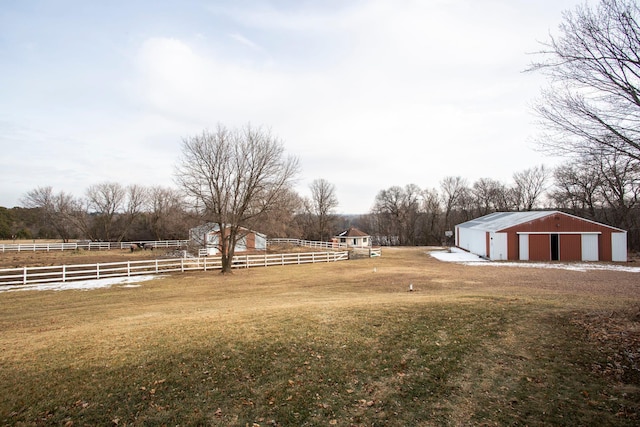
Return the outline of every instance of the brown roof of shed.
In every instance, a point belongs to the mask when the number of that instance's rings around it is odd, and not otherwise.
[[[349,229],[342,232],[342,233],[338,234],[338,237],[362,237],[369,236],[369,235],[356,228],[352,227],[349,228]]]

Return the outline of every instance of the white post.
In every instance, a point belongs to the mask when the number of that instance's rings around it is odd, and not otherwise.
[[[62,268],[62,281],[65,282],[66,280],[66,265],[63,265]]]
[[[127,277],[130,277],[131,272],[130,265],[130,261],[127,261]]]
[[[99,267],[99,263],[97,263],[96,266],[96,278],[99,279],[100,277]]]
[[[25,267],[27,266],[23,267],[23,284],[27,285],[27,267]]]

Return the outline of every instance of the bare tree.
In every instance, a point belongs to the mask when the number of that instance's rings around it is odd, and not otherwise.
[[[598,197],[598,193],[602,183],[602,179],[598,168],[594,168],[592,164],[588,160],[582,159],[577,159],[570,163],[560,166],[553,171],[554,183],[554,187],[549,196],[557,208],[565,209],[574,214],[587,217],[596,220],[596,211],[601,205]]]
[[[444,207],[444,224],[445,230],[453,230],[456,221],[452,221],[452,213],[454,212],[455,208],[459,206],[461,200],[465,197],[465,193],[469,191],[466,180],[459,176],[454,177],[445,177],[441,182],[441,195]]]
[[[215,132],[204,131],[200,134],[183,140],[182,157],[176,168],[176,180],[202,215],[203,219],[216,224],[220,229],[219,247],[222,258],[222,273],[230,273],[236,243],[242,238],[241,228],[277,204],[283,191],[289,190],[293,180],[299,169],[298,160],[293,157],[284,157],[284,149],[282,143],[265,129],[252,127],[248,125],[240,129],[230,130],[219,124]]]
[[[475,203],[476,215],[481,216],[498,211],[506,211],[510,209],[507,202],[508,198],[508,189],[504,183],[488,178],[481,178],[473,184],[471,190]]]
[[[42,221],[47,225],[52,227],[64,242],[68,242],[71,237],[77,232],[76,222],[74,220],[74,211],[76,208],[76,204],[72,195],[64,192],[54,193],[51,186],[39,187],[28,192],[22,201],[24,206],[30,208],[39,208]]]
[[[377,216],[378,232],[388,242],[396,242],[402,245],[413,245],[415,243],[420,206],[420,199],[423,193],[418,186],[414,184],[409,184],[403,188],[398,186],[393,186],[385,190],[382,190],[377,194],[372,211]]]
[[[421,210],[423,214],[423,219],[422,223],[423,231],[423,244],[440,244],[444,231],[440,223],[442,211],[440,196],[436,189],[425,189],[422,193],[422,206]]]
[[[143,187],[132,185],[126,187],[116,182],[106,182],[92,185],[86,191],[87,204],[91,215],[91,220],[87,227],[93,240],[122,241],[135,219],[140,216],[145,203],[146,193]]]
[[[546,188],[546,184],[549,176],[549,171],[542,165],[519,172],[514,173],[513,177],[515,185],[513,189],[514,191],[515,203],[517,210],[532,211],[539,201]]]
[[[126,195],[123,208],[121,213],[117,218],[117,223],[119,232],[117,236],[117,240],[120,241],[124,240],[135,221],[142,215],[143,210],[147,203],[148,191],[145,187],[133,184],[126,187],[125,190]]]
[[[151,232],[156,240],[169,239],[182,239],[187,235],[188,230],[185,226],[185,204],[182,196],[176,189],[157,186],[148,189],[147,206],[149,228]]]
[[[92,233],[93,237],[100,240],[111,241],[114,236],[113,231],[117,212],[123,207],[126,194],[125,189],[122,185],[114,182],[103,182],[105,183],[95,184],[87,188],[86,195],[89,208],[93,216]]]
[[[624,156],[610,155],[600,157],[599,170],[602,181],[601,192],[601,196],[609,208],[610,215],[607,219],[608,223],[617,225],[626,229],[632,229],[637,227],[638,220],[637,216],[640,205],[640,164]]]
[[[596,7],[590,8],[586,5],[577,6],[574,12],[566,11],[563,15],[564,21],[560,27],[561,36],[543,44],[544,48],[540,53],[545,59],[533,63],[530,69],[540,71],[551,79],[551,86],[543,94],[535,109],[550,133],[541,138],[541,146],[556,154],[577,155],[597,155],[604,150],[608,154],[615,153],[640,162],[640,9],[635,1],[619,0],[601,0]]]
[[[335,186],[324,179],[316,179],[311,183],[309,187],[311,191],[311,198],[306,204],[308,212],[314,224],[315,235],[317,239],[329,241],[330,227],[333,217],[333,212],[338,205]]]
[[[302,238],[305,226],[301,219],[306,216],[303,199],[299,195],[299,194],[291,189],[285,189],[279,194],[277,202],[273,203],[272,208],[252,220],[249,224],[252,228],[257,228],[268,236],[279,237]]]

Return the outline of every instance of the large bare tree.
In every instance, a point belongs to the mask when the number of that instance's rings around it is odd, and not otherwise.
[[[593,9],[585,4],[563,14],[563,22],[560,27],[560,35],[543,44],[542,59],[533,63],[530,69],[540,71],[549,77],[551,82],[549,88],[545,90],[535,109],[549,132],[540,139],[541,145],[554,154],[589,156],[604,151],[640,161],[640,9],[635,1],[621,0],[601,0]]]
[[[183,139],[182,156],[177,166],[175,175],[177,182],[202,215],[203,220],[216,224],[220,229],[219,247],[222,258],[222,273],[230,273],[236,243],[243,237],[241,227],[250,225],[251,221],[273,208],[279,201],[284,191],[289,190],[299,170],[297,157],[285,156],[283,144],[266,129],[249,126],[231,130],[219,124],[214,132],[206,130],[200,134]]]

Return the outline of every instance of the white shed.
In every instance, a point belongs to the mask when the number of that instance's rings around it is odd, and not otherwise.
[[[350,247],[362,248],[371,246],[371,236],[354,227],[350,227],[349,229],[342,232],[334,237],[334,241],[336,241],[339,243],[346,243]]]
[[[216,255],[220,253],[219,244],[220,240],[220,229],[218,224],[208,223],[197,227],[190,229],[189,234],[189,241],[196,245],[207,250],[207,255]],[[256,250],[266,250],[267,246],[267,236],[263,234],[241,227],[240,230],[241,236],[235,246],[234,251],[237,253]]]

